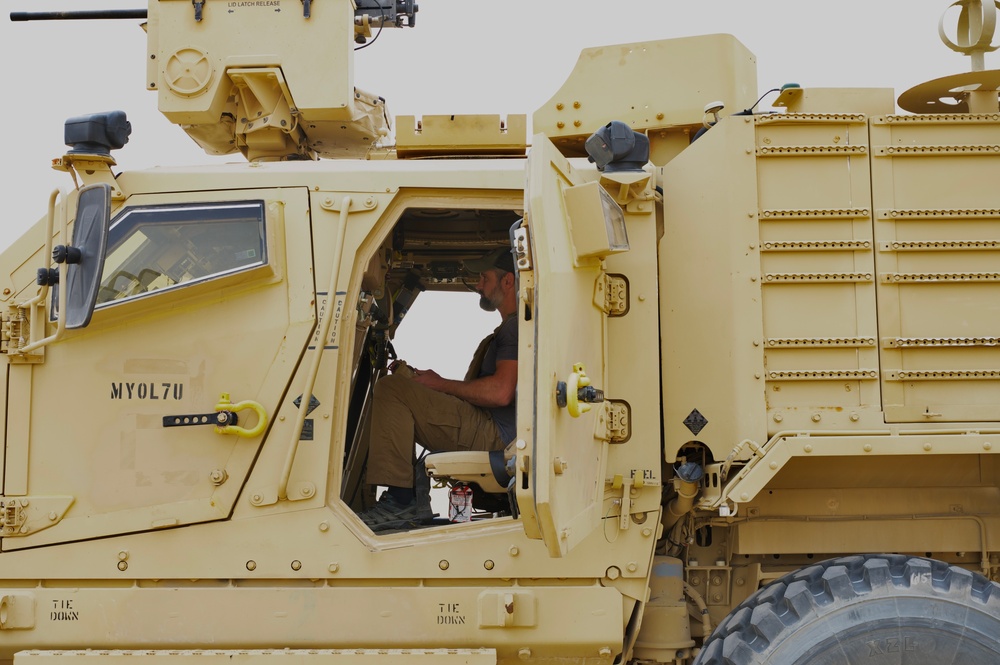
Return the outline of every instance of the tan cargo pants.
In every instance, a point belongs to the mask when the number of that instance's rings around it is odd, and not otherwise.
[[[399,374],[386,375],[376,383],[374,391],[367,479],[368,484],[401,487],[414,487],[415,443],[432,452],[467,450],[496,450],[504,447],[490,413],[487,409],[474,406],[456,397],[427,388]]]

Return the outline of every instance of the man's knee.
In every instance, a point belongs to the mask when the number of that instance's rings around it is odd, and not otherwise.
[[[376,401],[390,400],[401,401],[401,396],[407,392],[409,387],[407,384],[413,384],[410,380],[400,375],[389,374],[379,379],[374,386],[373,396]]]

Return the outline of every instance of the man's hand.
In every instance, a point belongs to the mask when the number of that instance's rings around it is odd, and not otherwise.
[[[446,382],[440,375],[433,370],[428,369],[426,370],[413,370],[412,380],[421,385],[439,391],[444,392],[443,388]]]
[[[389,371],[394,374],[398,374],[405,377],[412,378],[416,370],[407,365],[406,361],[400,360],[394,360],[389,366]]]
[[[457,397],[474,405],[487,408],[505,407],[512,402],[515,395],[517,380],[517,361],[512,360],[497,361],[495,374],[467,381],[459,381],[443,378],[432,370],[415,370],[412,380],[428,388]]]

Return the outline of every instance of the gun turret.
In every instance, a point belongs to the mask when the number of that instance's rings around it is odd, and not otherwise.
[[[251,160],[307,159],[363,156],[392,126],[384,99],[354,87],[353,58],[357,43],[365,43],[375,31],[388,27],[413,27],[418,7],[410,0],[327,0],[323,2],[267,0],[149,0],[147,27],[148,39],[147,89],[157,92],[159,109],[170,121],[182,127],[208,154],[228,154],[238,151]]]
[[[223,155],[239,151],[250,160],[313,159],[320,157],[361,157],[392,128],[384,98],[355,88],[353,78],[353,51],[369,44],[375,30],[394,27],[414,27],[418,7],[413,0],[302,0],[156,0],[149,0],[148,9],[12,12],[11,21],[113,19],[147,19],[147,89],[158,92],[158,109],[172,122],[180,126],[209,154]]]

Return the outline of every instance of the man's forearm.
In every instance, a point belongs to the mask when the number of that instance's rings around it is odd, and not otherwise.
[[[476,406],[487,408],[496,408],[506,406],[513,401],[516,388],[516,366],[514,367],[499,367],[496,374],[465,381],[454,380],[441,377],[433,370],[416,370],[413,380],[434,390],[457,397]]]

